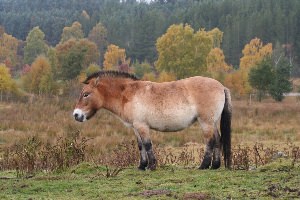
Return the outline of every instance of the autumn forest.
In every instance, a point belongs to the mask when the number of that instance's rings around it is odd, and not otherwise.
[[[299,65],[300,61],[300,2],[296,0],[280,0],[276,1],[268,0],[256,0],[252,1],[242,0],[160,0],[148,1],[124,0],[91,0],[87,2],[78,0],[69,1],[65,0],[26,0],[22,1],[0,0],[0,67],[1,81],[0,88],[1,94],[20,95],[29,93],[54,95],[63,93],[64,84],[69,81],[81,82],[87,75],[102,69],[111,70],[119,70],[134,73],[139,77],[148,80],[161,82],[179,79],[195,75],[209,76],[218,80],[231,89],[236,97],[242,97],[252,93],[257,93],[259,98],[268,93],[276,100],[281,101],[284,93],[292,90],[291,76],[296,77],[300,75]]]

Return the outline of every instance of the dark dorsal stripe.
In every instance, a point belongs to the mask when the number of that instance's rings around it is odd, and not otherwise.
[[[121,78],[128,78],[134,80],[139,80],[134,74],[126,73],[128,72],[116,71],[98,71],[100,72],[96,72],[88,76],[84,82],[82,82],[86,84],[93,78],[97,78],[97,77],[101,78],[104,77]]]

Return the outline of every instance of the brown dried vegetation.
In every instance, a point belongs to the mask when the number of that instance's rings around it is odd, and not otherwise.
[[[105,111],[100,111],[95,118],[86,123],[81,124],[74,122],[71,115],[72,109],[71,100],[37,98],[33,103],[0,103],[0,170],[16,170],[20,176],[34,175],[37,171],[52,171],[63,170],[82,162],[90,162],[98,166],[106,166],[106,173],[99,172],[99,175],[107,177],[117,176],[123,169],[138,165],[139,155],[133,132]],[[300,160],[300,126],[297,122],[300,116],[300,103],[295,99],[287,99],[282,103],[266,100],[262,103],[252,102],[251,106],[245,101],[234,101],[233,128],[233,138],[232,161],[234,170],[252,170],[269,163],[273,160],[282,157],[292,159],[294,164]],[[155,153],[157,158],[159,167],[174,165],[186,168],[196,168],[201,161],[204,151],[204,145],[202,145],[202,135],[198,133],[200,129],[196,123],[185,131],[174,133],[164,133],[152,132]]]

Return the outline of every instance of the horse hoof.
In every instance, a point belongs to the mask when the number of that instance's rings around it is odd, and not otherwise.
[[[216,169],[220,168],[221,163],[219,159],[218,161],[214,161],[213,160],[211,169]]]
[[[148,169],[152,171],[156,170],[156,165],[155,164],[153,165],[148,166]]]
[[[146,167],[144,166],[139,166],[137,169],[141,171],[145,171],[146,169]]]
[[[201,165],[198,169],[202,170],[209,169],[209,166],[203,166]]]
[[[204,159],[199,168],[199,169],[203,170],[201,169],[209,169],[209,168],[211,164],[211,159]]]
[[[200,170],[209,169],[210,165],[210,163],[208,162],[202,162],[199,168]]]

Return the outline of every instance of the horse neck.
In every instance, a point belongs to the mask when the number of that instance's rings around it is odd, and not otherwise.
[[[104,98],[104,101],[103,108],[110,111],[115,114],[119,116],[123,116],[123,105],[124,107],[123,99],[124,97],[123,92],[126,88],[127,84],[132,81],[131,79],[119,78],[108,78],[103,81],[104,88],[100,89],[106,94],[103,94]]]

